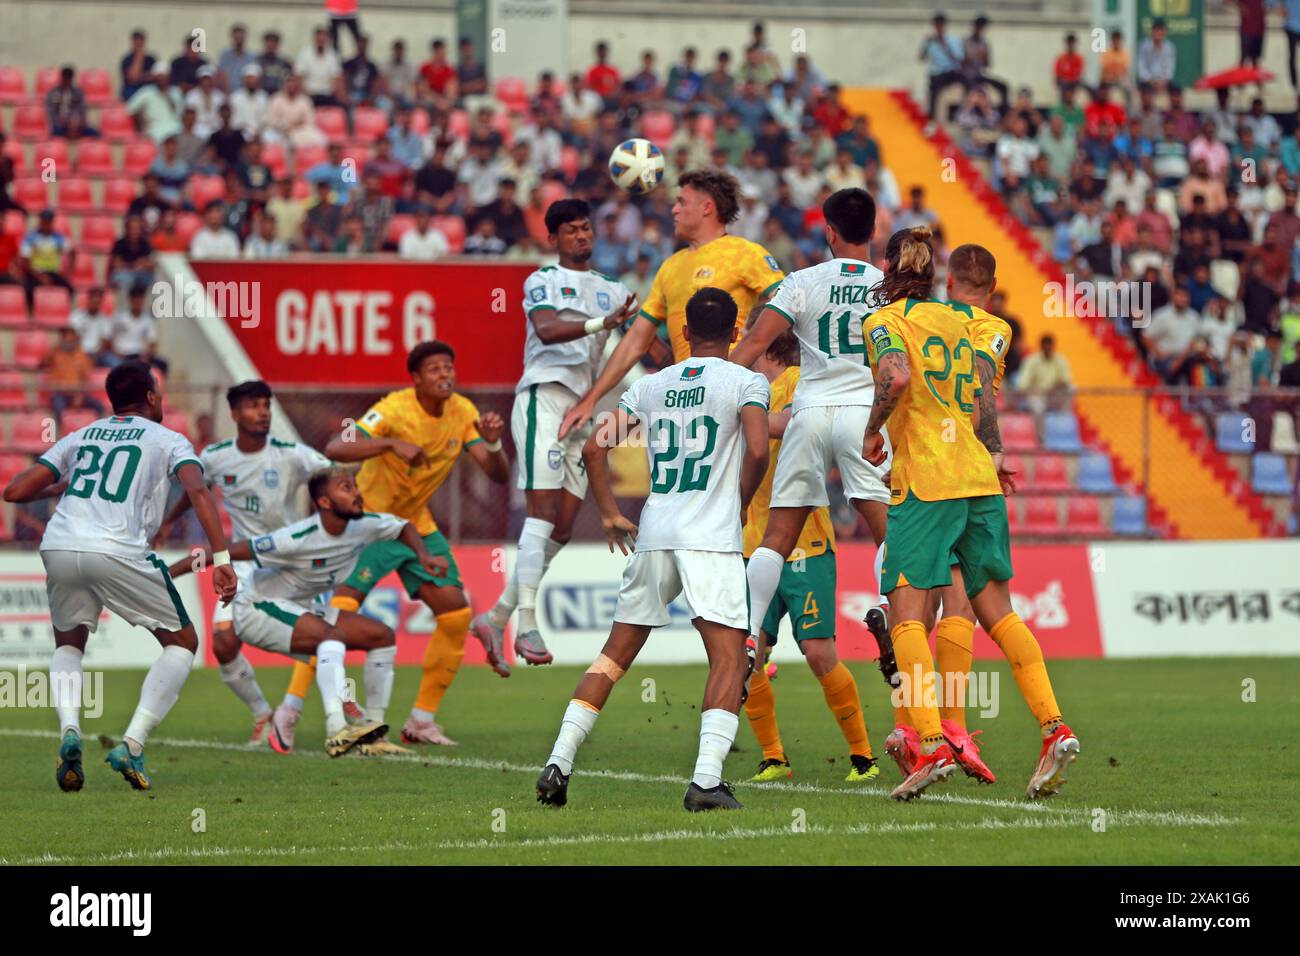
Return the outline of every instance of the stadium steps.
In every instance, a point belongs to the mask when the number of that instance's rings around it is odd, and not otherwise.
[[[1144,469],[1149,469],[1149,524],[1174,537],[1205,539],[1260,537],[1284,532],[1273,513],[1219,452],[1204,431],[1172,398],[1152,401],[1149,416],[1143,416],[1141,399],[1130,394],[1133,387],[1158,384],[1109,320],[1074,317],[1047,318],[1043,314],[1044,287],[1050,282],[1065,283],[1064,274],[940,128],[927,138],[925,113],[905,91],[850,87],[842,98],[849,111],[867,115],[882,149],[882,161],[889,166],[904,197],[913,184],[924,187],[927,203],[938,215],[950,245],[977,238],[999,261],[999,282],[1028,342],[1050,331],[1071,363],[1079,387],[1115,389],[1115,395],[1080,395],[1075,398],[1083,442],[1110,455],[1118,482],[1140,488]],[[1144,446],[1144,430],[1149,426],[1150,446]]]

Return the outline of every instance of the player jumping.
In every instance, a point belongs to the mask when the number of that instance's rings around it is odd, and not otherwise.
[[[519,609],[514,651],[529,664],[542,665],[552,661],[538,629],[535,610],[538,587],[552,559],[570,539],[573,523],[588,488],[581,452],[590,429],[579,428],[558,439],[560,420],[590,387],[602,360],[609,332],[637,313],[635,298],[622,283],[589,268],[595,238],[587,202],[565,198],[552,204],[544,215],[549,237],[559,256],[559,266],[545,266],[531,274],[524,283],[526,334],[523,376],[518,384],[510,423],[519,462],[518,488],[524,489],[528,516],[520,533],[516,561],[510,581],[491,610],[473,619],[470,627],[487,649],[489,662],[503,678],[511,673],[504,654],[504,630],[514,609]]]
[[[744,651],[747,615],[740,516],[764,476],[768,458],[768,386],[763,377],[725,360],[735,334],[737,307],[730,294],[709,287],[696,292],[686,308],[686,340],[692,356],[653,375],[643,377],[624,393],[610,423],[596,428],[583,452],[611,552],[616,544],[625,555],[631,538],[636,548],[624,571],[611,633],[600,654],[579,683],[566,710],[556,742],[535,787],[540,803],[564,806],[576,751],[589,734],[614,685],[631,665],[653,629],[670,623],[668,605],[681,594],[706,649],[710,668],[702,704],[699,756],[683,805],[690,811],[741,808],[722,776],[723,764],[736,735],[747,661]],[[651,468],[651,490],[642,511],[640,529],[619,513],[609,478],[607,453],[638,423],[644,428]]]
[[[934,264],[929,229],[921,227],[893,234],[886,249],[888,272],[874,296],[881,308],[868,323],[867,354],[877,382],[876,398],[863,439],[862,456],[879,467],[886,459],[883,427],[892,417],[894,449],[890,511],[881,579],[894,617],[892,640],[903,682],[900,690],[923,749],[911,772],[891,795],[907,801],[956,770],[956,756],[944,737],[939,711],[924,685],[935,677],[925,624],[927,591],[961,582],[982,625],[1009,660],[1016,683],[1043,731],[1040,758],[1026,790],[1032,800],[1058,793],[1080,743],[1061,718],[1038,641],[1011,607],[1008,583],[1012,576],[1007,513],[998,474],[987,448],[976,437],[981,389],[976,381],[975,352],[964,322],[950,306],[933,300]]]
[[[417,344],[406,358],[412,386],[388,394],[367,411],[355,425],[330,441],[324,453],[337,462],[363,462],[356,481],[368,507],[398,516],[416,526],[429,553],[445,558],[449,565],[442,575],[429,572],[412,549],[395,540],[368,545],[348,578],[334,588],[331,606],[355,613],[374,586],[391,571],[396,571],[409,597],[423,601],[436,617],[436,629],[425,649],[422,678],[416,700],[401,733],[404,742],[453,745],[434,717],[459,668],[472,615],[453,554],[429,511],[429,500],[463,454],[468,454],[493,482],[508,482],[510,467],[500,440],[504,425],[499,415],[489,412],[480,416],[472,401],[455,392],[454,350],[446,342],[430,341]],[[281,752],[292,750],[294,729],[313,676],[311,664],[297,663],[284,702],[274,711],[270,743]]]
[[[62,736],[55,776],[61,789],[75,792],[84,786],[80,724],[83,656],[89,633],[95,630],[106,607],[132,624],[151,630],[163,651],[147,672],[136,710],[120,742],[109,753],[105,761],[136,790],[149,790],[152,784],[144,766],[143,747],[173,706],[192,668],[198,644],[196,632],[163,562],[148,548],[166,501],[169,478],[176,476],[190,499],[213,552],[214,587],[223,602],[231,602],[237,587],[216,504],[205,484],[202,469],[188,439],[162,426],[162,398],[148,364],[130,360],[112,369],[105,386],[114,413],[60,439],[5,489],[4,500],[19,503],[62,495],[45,530],[40,547],[55,645],[49,672]]]
[[[308,445],[271,438],[272,390],[267,383],[254,379],[229,388],[226,396],[237,433],[235,438],[206,446],[199,457],[209,487],[219,487],[235,539],[259,537],[306,515],[299,500],[309,475],[330,465],[329,460]],[[263,741],[273,710],[259,687],[253,668],[240,650],[241,643],[232,624],[233,607],[219,604],[213,614],[213,650],[223,682],[248,706],[254,717],[250,743]],[[164,518],[158,537],[165,538],[170,527],[190,509],[190,497],[182,495]],[[235,569],[240,578],[252,568],[251,564],[236,563]]]

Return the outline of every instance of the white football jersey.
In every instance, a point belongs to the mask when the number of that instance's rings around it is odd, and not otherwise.
[[[69,483],[47,525],[40,546],[41,550],[64,550],[113,554],[142,559],[150,550],[149,542],[159,527],[167,501],[170,479],[184,462],[200,463],[189,439],[149,419],[136,415],[105,417],[62,438],[37,460]]]
[[[640,515],[636,551],[667,550],[741,551],[740,471],[744,441],[740,421],[741,407],[753,404],[768,410],[770,386],[764,376],[722,358],[691,358],[640,379],[623,394],[619,404],[646,427],[647,452],[651,470],[651,490]]]
[[[305,515],[299,493],[312,473],[331,466],[330,460],[309,445],[269,438],[263,450],[251,454],[241,451],[233,439],[206,446],[200,457],[209,486],[220,490],[234,530],[233,540],[252,538],[298,520]]]
[[[252,551],[256,569],[241,578],[241,593],[254,602],[263,598],[284,599],[306,604],[345,580],[354,569],[358,556],[371,543],[398,538],[407,522],[390,514],[367,513],[362,517],[349,521],[341,535],[331,535],[322,525],[318,513],[252,540]]]
[[[862,327],[864,318],[874,312],[876,307],[868,305],[872,288],[884,278],[879,269],[867,262],[838,258],[791,273],[784,279],[768,305],[790,321],[801,348],[801,373],[792,404],[794,412],[806,406],[872,405],[874,397],[874,380],[867,361]]]
[[[548,265],[532,273],[524,283],[524,306],[526,317],[526,335],[523,376],[516,389],[516,394],[533,385],[550,382],[560,383],[580,396],[590,388],[598,372],[609,332],[603,331],[562,343],[544,344],[537,335],[531,319],[532,312],[540,308],[553,308],[561,320],[583,323],[592,318],[603,318],[622,307],[631,292],[620,281],[592,270],[580,271]]]

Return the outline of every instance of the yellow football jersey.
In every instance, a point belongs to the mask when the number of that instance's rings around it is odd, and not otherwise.
[[[975,366],[975,353],[964,318],[945,303],[934,300],[905,299],[891,303],[864,319],[864,336],[873,373],[881,357],[894,351],[904,354],[910,366],[911,380],[886,425],[893,446],[891,504],[902,503],[910,492],[926,501],[1002,494],[990,453],[975,435],[971,416],[979,389]]]
[[[724,235],[694,249],[683,249],[670,256],[659,268],[641,313],[660,325],[667,324],[675,363],[689,358],[690,350],[684,335],[686,302],[701,287],[721,288],[732,296],[738,306],[737,327],[742,329],[755,302],[785,277],[778,263],[762,246],[737,236]]]
[[[743,555],[747,558],[761,545],[768,520],[773,481],[781,439],[772,439],[769,443],[769,463],[767,471],[749,506],[743,531]],[[834,532],[828,507],[823,506],[813,510],[806,521],[795,547],[787,561],[816,556],[834,549]],[[781,412],[790,406],[800,375],[799,366],[791,366],[772,382],[769,407],[772,412]]]
[[[444,405],[441,416],[432,416],[419,404],[414,387],[387,394],[358,421],[357,430],[367,437],[400,439],[421,446],[428,460],[426,465],[418,467],[409,466],[394,454],[388,453],[365,460],[358,474],[357,483],[368,510],[393,514],[412,523],[423,537],[438,529],[428,507],[430,498],[447,477],[461,454],[467,447],[482,440],[476,426],[479,414],[473,402],[454,392]]]
[[[1005,358],[1012,340],[1012,330],[1010,325],[1002,319],[980,308],[950,299],[947,304],[959,313],[966,316],[969,334],[977,356],[982,356],[994,366],[993,390],[996,394],[1000,389],[1005,371]]]

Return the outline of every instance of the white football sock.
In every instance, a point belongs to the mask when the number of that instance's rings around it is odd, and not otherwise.
[[[133,755],[138,756],[151,731],[159,725],[176,702],[193,666],[194,653],[175,644],[165,647],[148,672],[143,683],[137,708],[125,732],[124,739]]]
[[[723,764],[736,736],[738,728],[738,715],[719,708],[703,711],[701,718],[700,742],[696,766],[692,780],[698,786],[704,789],[711,789],[721,784]]]
[[[252,666],[240,651],[231,662],[219,665],[220,675],[225,683],[249,708],[256,718],[271,713],[271,707],[260,689]]]
[[[518,585],[518,632],[526,632],[537,628],[535,611],[537,591],[544,572],[546,545],[554,528],[554,523],[531,517],[525,520],[520,536],[515,568]]]
[[[518,605],[518,592],[517,561],[508,582],[495,604],[488,612],[489,621],[498,629],[503,629],[508,625],[510,617]],[[545,544],[545,553],[542,574],[543,579],[553,558],[566,545],[548,537]]]
[[[325,640],[316,647],[317,664],[316,679],[321,692],[325,712],[327,737],[332,737],[339,733],[346,725],[343,707],[345,684],[345,660],[346,648],[342,641],[334,640]]]
[[[785,562],[778,552],[768,548],[761,547],[754,551],[749,560],[746,571],[750,603],[750,634],[756,636],[760,633],[762,624],[769,606],[778,588],[780,578]]]
[[[410,712],[411,718],[419,722],[430,722],[435,721],[436,713],[429,711],[413,707]]]
[[[396,645],[369,650],[363,667],[366,707],[366,716],[370,719],[383,723],[385,711],[390,701],[394,678],[394,664],[396,652]]]
[[[881,582],[885,549],[882,543],[877,549],[873,567],[875,580],[877,585],[877,594],[880,595],[881,605],[888,605],[887,597],[883,594]]]
[[[590,733],[599,715],[599,711],[593,709],[588,705],[579,702],[575,699],[570,701],[565,711],[560,730],[547,764],[555,764],[565,776],[571,775],[574,758],[578,749]]]
[[[60,723],[60,738],[70,729],[80,734],[80,725],[79,721],[82,698],[83,674],[83,651],[75,646],[56,646],[52,656],[50,668],[50,677],[52,685],[52,702]]]
[[[282,701],[281,706],[301,713],[303,709],[304,702],[304,698],[298,696],[290,693],[286,693]]]

